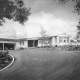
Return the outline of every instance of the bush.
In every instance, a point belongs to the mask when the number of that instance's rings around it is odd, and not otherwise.
[[[54,47],[54,50],[58,50],[65,51],[80,51],[80,46],[76,45],[78,46],[74,45],[66,45],[64,46],[60,46]]]
[[[6,57],[9,53],[8,51],[4,52],[1,51],[0,54],[0,58]]]
[[[11,63],[12,59],[12,56],[11,58],[9,54],[8,56],[9,52],[7,51],[5,52],[0,52],[0,69],[4,68],[6,66],[10,63]]]

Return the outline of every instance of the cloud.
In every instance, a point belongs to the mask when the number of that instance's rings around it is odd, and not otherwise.
[[[36,36],[40,36],[41,35],[37,35],[39,33],[40,29],[40,28],[42,25],[44,29],[48,31],[46,32],[50,35],[54,35],[52,36],[64,33],[71,34],[69,35],[74,36],[75,33],[76,35],[76,31],[77,27],[76,29],[77,21],[73,20],[69,21],[71,20],[66,20],[59,18],[55,17],[54,14],[50,13],[46,13],[42,12],[36,15],[33,15],[29,17],[29,21],[30,27],[28,26],[30,28],[35,31],[34,32],[34,33],[37,32],[36,34]],[[27,23],[26,24],[27,26]]]
[[[15,31],[18,35],[22,35],[27,34],[26,38],[27,37],[39,37],[40,36],[39,31],[40,33],[40,29],[41,25],[46,31],[47,29],[47,33],[51,36],[52,36],[64,33],[71,34],[69,35],[73,36],[77,33],[76,32],[77,27],[76,29],[77,21],[73,20],[69,21],[71,20],[66,20],[59,18],[55,17],[54,14],[50,13],[40,12],[40,13],[33,15],[30,16],[29,19],[25,24],[26,25],[22,25],[17,22],[11,21],[13,20],[7,20],[6,18],[6,23],[3,23],[5,24],[1,27],[0,28],[0,34],[2,35],[3,32],[5,36],[6,33],[6,37],[7,36],[14,32],[15,29]]]

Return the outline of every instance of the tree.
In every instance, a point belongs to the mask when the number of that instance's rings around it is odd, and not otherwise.
[[[18,36],[16,31],[14,30],[12,30],[12,33],[7,36],[13,39],[18,39]]]
[[[13,39],[25,38],[27,37],[27,36],[26,32],[25,34],[19,34],[16,32],[17,31],[13,29],[11,34],[10,34],[7,36]]]
[[[28,10],[25,6],[24,8],[24,2],[21,0],[17,0],[16,4],[14,1],[15,0],[0,0],[0,24],[2,25],[4,21],[5,23],[5,18],[10,19],[10,20],[13,19],[14,21],[18,21],[19,23],[24,24],[24,22],[28,20],[28,16],[32,13],[30,13],[30,7]]]
[[[79,16],[80,14],[80,0],[52,0],[54,1],[58,1],[60,5],[61,4],[64,5],[66,3],[70,1],[75,2],[74,8],[74,12],[78,13]],[[79,23],[77,26],[77,33],[76,38],[79,43],[80,41],[80,20]]]
[[[80,16],[80,0],[52,0],[54,1],[58,1],[59,3],[59,4],[63,5],[68,2],[70,1],[75,2],[74,8],[74,12],[78,13]],[[47,1],[49,0],[45,0]]]
[[[77,33],[76,37],[77,41],[80,41],[80,20],[79,23],[77,26]]]
[[[50,40],[51,39],[45,38],[49,36],[50,35],[46,33],[48,32],[44,29],[43,28],[41,25],[41,29],[40,34],[42,38],[41,42],[41,46],[49,46]]]
[[[40,33],[41,37],[47,37],[48,35],[46,30],[42,28],[44,27],[41,26],[41,30]]]

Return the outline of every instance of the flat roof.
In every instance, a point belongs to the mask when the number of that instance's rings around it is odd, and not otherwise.
[[[0,41],[15,41],[16,42],[21,40],[16,39],[12,39],[6,38],[0,38]]]
[[[4,38],[0,38],[0,41],[12,41],[17,42],[30,40],[39,40],[44,39],[42,40],[47,39],[48,39],[62,35],[65,35],[70,37],[72,36],[65,34],[67,33],[64,33],[59,35],[53,36],[42,37],[38,37],[26,38],[14,39]]]

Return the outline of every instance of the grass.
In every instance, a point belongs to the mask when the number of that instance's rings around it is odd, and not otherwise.
[[[34,48],[36,49],[29,49],[28,47],[28,49],[16,51],[10,51],[10,54],[17,58],[15,63],[9,68],[8,69],[1,72],[0,75],[0,80],[2,79],[3,80],[80,80],[80,52],[78,51],[56,51],[52,50],[40,49]]]

